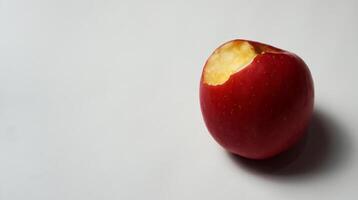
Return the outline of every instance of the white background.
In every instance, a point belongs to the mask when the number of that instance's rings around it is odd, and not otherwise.
[[[358,50],[358,4],[354,1],[313,1],[309,0],[291,1],[256,1],[252,0],[210,1],[60,0],[0,0],[0,200],[27,200],[170,199],[276,199],[353,199],[357,197],[358,163],[357,149],[358,135]],[[251,162],[228,155],[212,138],[205,127],[200,112],[198,94],[199,79],[204,62],[214,49],[222,43],[235,38],[244,38],[264,42],[296,53],[306,61],[314,77],[316,94],[314,119],[308,135],[300,147],[291,153],[268,162]]]

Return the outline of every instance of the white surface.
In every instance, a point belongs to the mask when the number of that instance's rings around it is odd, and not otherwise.
[[[358,43],[358,3],[354,1],[240,1],[170,1],[64,0],[0,0],[0,199],[4,200],[153,199],[273,199],[277,200],[298,199],[353,199],[357,197],[358,161],[356,144],[358,140],[358,77],[357,47]],[[316,111],[314,123],[306,144],[298,158],[289,164],[267,172],[228,156],[211,138],[204,125],[199,108],[198,89],[200,75],[204,61],[219,44],[235,38],[245,38],[264,42],[296,53],[302,57],[310,67],[314,77],[316,92]]]

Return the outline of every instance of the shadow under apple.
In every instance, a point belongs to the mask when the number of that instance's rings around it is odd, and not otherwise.
[[[257,173],[276,177],[277,178],[305,178],[329,172],[331,172],[346,163],[350,154],[351,145],[348,136],[343,128],[327,114],[319,110],[315,110],[311,122],[308,132],[304,138],[296,145],[287,151],[275,157],[265,160],[251,160],[229,153],[228,154],[229,158],[238,166],[253,173]]]

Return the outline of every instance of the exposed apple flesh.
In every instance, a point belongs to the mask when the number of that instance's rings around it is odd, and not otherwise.
[[[200,84],[200,100],[202,112],[207,128],[216,141],[230,152],[252,159],[262,159],[274,156],[294,145],[304,134],[309,123],[313,108],[314,94],[312,77],[308,68],[301,58],[294,54],[271,46],[256,42],[243,40],[233,40],[219,47],[208,59],[204,67]]]
[[[240,41],[232,42],[226,44],[219,48],[209,57],[208,61],[204,70],[204,83],[211,85],[218,85],[222,84],[227,81],[232,74],[237,72],[248,64],[252,62],[252,61],[257,55],[257,53],[252,45],[245,41],[244,42]]]

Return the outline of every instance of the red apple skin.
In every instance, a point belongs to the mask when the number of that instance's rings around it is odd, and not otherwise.
[[[313,82],[310,71],[302,59],[292,53],[257,42],[249,41],[255,48],[263,48],[268,47],[277,51],[273,53],[265,52],[267,53],[257,55],[249,65],[240,71],[232,75],[224,84],[215,86],[204,83],[202,74],[200,85],[200,100],[201,108],[204,120],[209,131],[216,141],[228,151],[246,158],[255,159],[264,159],[272,157],[286,150],[297,142],[305,133],[309,123],[312,114],[314,101],[314,91]]]

